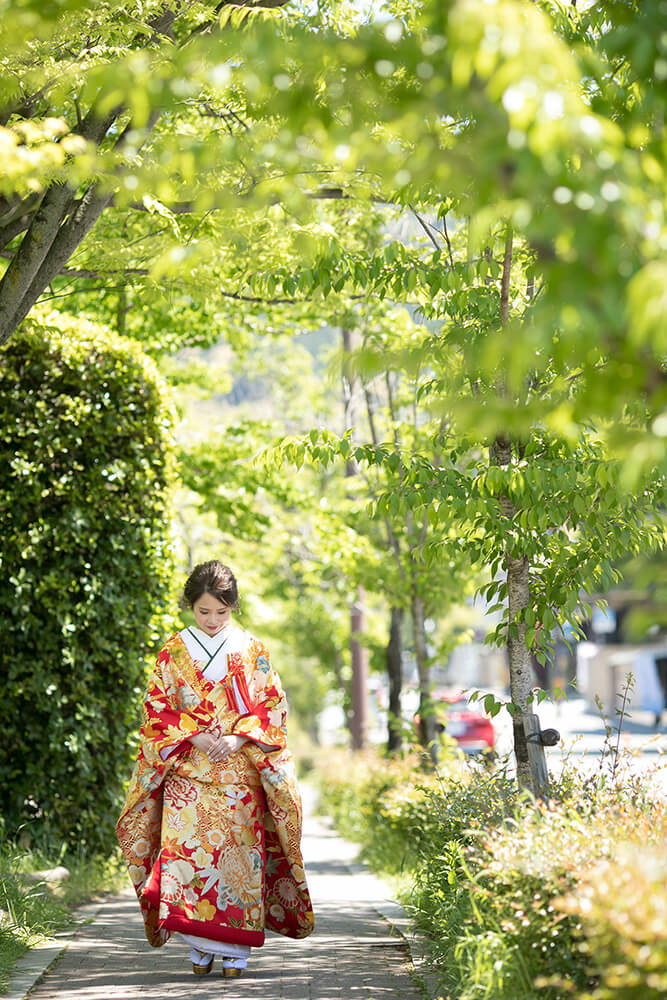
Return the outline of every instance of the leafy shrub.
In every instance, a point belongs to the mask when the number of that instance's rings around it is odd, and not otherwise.
[[[633,829],[626,829],[628,816],[616,822],[615,832],[622,835],[611,851],[596,864],[583,868],[579,873],[575,891],[555,902],[557,909],[579,921],[583,929],[583,940],[580,949],[597,982],[595,988],[580,994],[581,1000],[663,1000],[667,992],[667,807],[661,802],[646,816],[634,817]]]
[[[35,327],[13,338],[2,351],[0,378],[0,464],[5,471],[0,482],[0,534],[4,542],[0,566],[0,613],[3,623],[2,666],[5,724],[0,754],[0,804],[8,836],[62,841],[105,853],[115,844],[113,829],[124,780],[130,771],[133,752],[131,741],[144,683],[146,654],[164,631],[161,615],[171,580],[168,499],[170,471],[169,442],[170,418],[157,372],[135,347],[80,322],[67,332]]]
[[[362,841],[364,857],[381,870],[395,872],[397,857],[411,877],[402,897],[418,928],[430,937],[432,958],[445,1000],[564,1000],[660,1000],[667,984],[667,804],[653,801],[637,782],[610,782],[603,772],[593,780],[567,772],[554,789],[554,801],[546,807],[520,796],[505,775],[454,771],[436,782],[413,772],[409,760],[395,765],[369,755],[331,763],[325,775],[323,803],[332,802],[346,834]]]
[[[464,767],[458,753],[445,754],[439,775],[434,774],[427,759],[415,751],[400,757],[383,757],[372,751],[354,754],[329,748],[317,771],[321,808],[332,816],[336,826],[343,835],[362,844],[362,856],[376,869],[394,874],[413,869],[420,850],[420,843],[430,837],[431,812],[428,804],[430,793],[438,789],[443,773],[464,778]]]
[[[544,997],[580,996],[619,1000],[653,1000],[648,976],[637,974],[636,981],[643,991],[636,994],[617,992],[618,975],[612,992],[599,992],[598,981],[624,962],[630,951],[637,960],[645,942],[639,933],[635,948],[626,941],[622,929],[627,920],[629,900],[615,892],[616,878],[639,849],[654,853],[664,850],[667,821],[665,804],[637,798],[632,788],[606,786],[593,802],[588,785],[583,803],[574,798],[547,807],[524,804],[513,821],[491,832],[471,853],[468,862],[468,888],[475,912],[475,926],[467,929],[464,944],[459,943],[462,979],[471,978],[491,932],[502,936],[505,957],[501,971],[507,983],[503,984],[491,974],[486,984],[489,996],[513,998],[533,997],[537,986]],[[667,907],[667,888],[660,874],[665,862],[652,868],[652,886],[657,892],[650,901],[634,897],[636,927],[655,927],[655,916]],[[664,921],[661,927],[663,972],[667,930]],[[463,991],[461,997],[479,995]],[[606,871],[607,881],[597,875]]]

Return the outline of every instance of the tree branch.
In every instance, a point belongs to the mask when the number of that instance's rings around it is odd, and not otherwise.
[[[413,214],[424,230],[426,234],[436,249],[439,251],[440,247],[433,234],[430,228],[421,216],[416,211],[412,205],[408,205]]]
[[[446,242],[448,253],[449,258],[450,268],[454,269],[454,263],[452,249],[447,227],[446,219],[446,215],[442,216],[443,228],[443,232],[444,238]]]
[[[56,182],[48,188],[31,221],[29,228],[0,283],[0,344],[5,342],[64,264],[68,258],[63,258],[62,249],[71,246],[70,255],[78,243],[72,243],[71,237],[81,232],[79,241],[88,230],[82,231],[80,223],[87,215],[80,210],[89,192],[82,198],[74,217],[78,221],[65,223],[72,210],[75,192],[67,183]],[[84,121],[81,133],[83,137],[99,145],[117,116],[119,109],[115,109],[101,120],[91,108]],[[91,226],[110,197],[110,194],[90,223]],[[70,239],[62,237],[66,230]]]
[[[128,277],[133,275],[142,276],[147,276],[150,271],[146,268],[134,268],[112,269],[108,271],[102,272],[92,269],[81,269],[65,267],[58,273],[60,275],[77,279],[102,279],[107,276],[123,275]]]
[[[6,224],[0,228],[0,247],[4,248],[17,236],[26,231],[30,226],[33,216],[29,211],[25,214],[17,217],[11,222]]]
[[[15,196],[10,199],[0,198],[0,228],[8,225],[29,212],[33,212],[38,205],[42,198],[43,192],[33,193],[25,197]]]
[[[501,325],[506,326],[509,318],[509,299],[511,268],[513,247],[513,231],[511,226],[508,226],[506,238],[503,265],[501,287]]]
[[[353,200],[352,196],[345,193],[343,188],[338,187],[322,187],[307,193],[308,197],[314,200]],[[187,214],[193,214],[196,210],[196,202],[186,201],[172,203],[166,206],[174,215]],[[149,211],[143,203],[133,202],[128,206],[137,211],[145,212]],[[388,204],[384,199],[373,199],[374,204]],[[272,180],[275,178],[266,178]]]

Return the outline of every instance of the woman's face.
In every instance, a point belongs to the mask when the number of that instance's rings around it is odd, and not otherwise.
[[[231,616],[231,608],[209,593],[205,593],[193,604],[193,611],[196,623],[201,630],[210,635],[215,635],[229,620]]]

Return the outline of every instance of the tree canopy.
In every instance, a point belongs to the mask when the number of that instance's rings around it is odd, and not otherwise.
[[[667,440],[665,154],[664,114],[667,61],[662,0],[539,1],[388,0],[379,7],[342,2],[80,4],[73,0],[60,5],[4,5],[0,39],[6,54],[0,79],[5,170],[1,200],[0,339],[6,340],[38,301],[105,322],[140,340],[156,356],[222,339],[242,353],[256,336],[280,337],[328,326],[348,331],[356,342],[349,366],[366,403],[354,435],[322,418],[322,427],[275,428],[298,436],[270,449],[272,461],[354,464],[354,481],[341,488],[357,502],[352,529],[390,555],[376,562],[389,582],[408,567],[428,582],[447,566],[469,565],[487,573],[487,597],[499,596],[506,612],[496,638],[508,643],[514,672],[524,680],[514,703],[526,706],[530,649],[547,656],[551,627],[580,615],[589,594],[612,579],[618,558],[662,544],[661,516]],[[242,531],[253,521],[253,505],[233,504]],[[257,472],[243,468],[239,482],[256,496]],[[214,478],[226,455],[213,447],[208,468]],[[225,498],[213,490],[206,494],[220,511]],[[399,535],[408,555],[394,560]]]
[[[80,302],[96,303],[107,288],[163,312],[182,313],[187,328],[164,336],[166,344],[222,332],[270,310],[272,324],[319,322],[370,298],[408,299],[442,326],[438,348],[461,347],[481,390],[459,410],[459,419],[499,427],[522,420],[545,420],[560,434],[595,413],[613,426],[638,467],[664,454],[664,138],[665,56],[660,3],[458,2],[405,4],[391,0],[375,19],[347,4],[304,5],[120,4],[8,5],[3,18],[3,140],[8,155],[1,229],[10,264],[0,284],[5,336],[53,281],[53,294],[76,294]],[[518,289],[510,305],[508,330],[498,339],[495,328],[504,226],[513,227],[515,255],[535,291],[526,323]],[[426,214],[423,245],[410,251],[376,236],[383,204]],[[504,396],[492,390],[499,359],[506,360]],[[450,230],[463,229],[457,254]],[[631,400],[634,420],[622,421]]]

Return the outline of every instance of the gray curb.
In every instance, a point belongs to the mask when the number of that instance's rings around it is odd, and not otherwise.
[[[81,924],[92,921],[103,905],[105,901],[97,901],[81,906],[72,912],[78,924],[70,930],[57,934],[51,939],[29,950],[23,957],[19,959],[12,970],[8,992],[1,995],[1,1000],[24,1000],[35,986],[41,981],[47,971],[66,950],[76,934]]]

